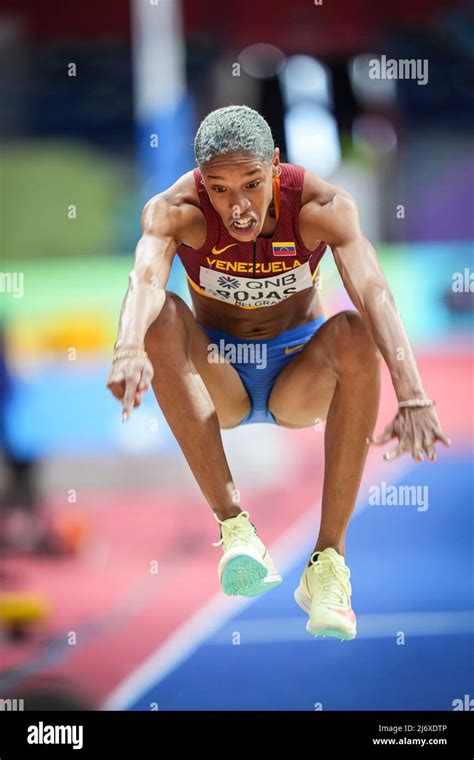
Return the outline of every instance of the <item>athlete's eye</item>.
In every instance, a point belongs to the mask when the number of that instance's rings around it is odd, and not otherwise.
[[[258,180],[256,180],[252,182],[247,184],[246,187],[249,189],[253,189],[257,187],[260,183],[262,181]]]
[[[212,188],[215,192],[220,193],[222,193],[226,191],[226,188],[225,188],[221,186],[215,186]]]

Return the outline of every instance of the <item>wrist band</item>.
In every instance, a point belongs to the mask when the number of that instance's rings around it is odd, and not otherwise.
[[[405,408],[428,407],[435,406],[435,402],[429,399],[410,399],[408,400],[399,402],[398,404],[399,408]]]
[[[138,350],[124,350],[115,352],[112,359],[112,363],[119,359],[126,358],[138,357],[143,358],[148,358],[148,355],[146,351],[136,349]]]

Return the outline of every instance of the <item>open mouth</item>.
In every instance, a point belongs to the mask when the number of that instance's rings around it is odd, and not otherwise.
[[[239,235],[247,234],[252,231],[253,231],[256,225],[256,221],[253,217],[248,217],[243,219],[234,219],[231,224],[231,230]]]

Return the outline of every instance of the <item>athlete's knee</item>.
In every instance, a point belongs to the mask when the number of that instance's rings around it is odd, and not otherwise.
[[[159,315],[150,326],[147,331],[145,338],[145,348],[157,347],[166,342],[169,346],[169,341],[173,335],[177,335],[184,330],[184,311],[187,307],[184,301],[175,293],[171,291],[166,291],[165,300]]]
[[[161,323],[161,325],[175,325],[182,322],[184,318],[184,311],[188,308],[184,300],[174,292],[170,291],[166,291],[164,304],[156,321]]]
[[[377,370],[380,362],[380,354],[366,326],[358,312],[349,310],[342,312],[334,317],[334,332],[332,346],[334,358],[339,371],[360,373],[361,371],[372,372]]]

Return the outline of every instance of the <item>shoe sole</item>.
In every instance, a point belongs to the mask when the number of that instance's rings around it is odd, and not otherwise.
[[[242,555],[234,558],[229,561],[224,570],[221,581],[221,585],[225,594],[231,596],[237,595],[244,596],[256,596],[275,587],[282,582],[282,578],[277,575],[270,575],[267,568],[249,556]]]
[[[306,625],[306,630],[313,635],[314,638],[336,638],[342,641],[355,639],[358,631],[355,629],[351,632],[342,629],[320,628],[312,628],[309,619]],[[294,598],[298,605],[310,616],[311,608],[310,603],[307,597],[303,593],[299,586],[294,593]]]

